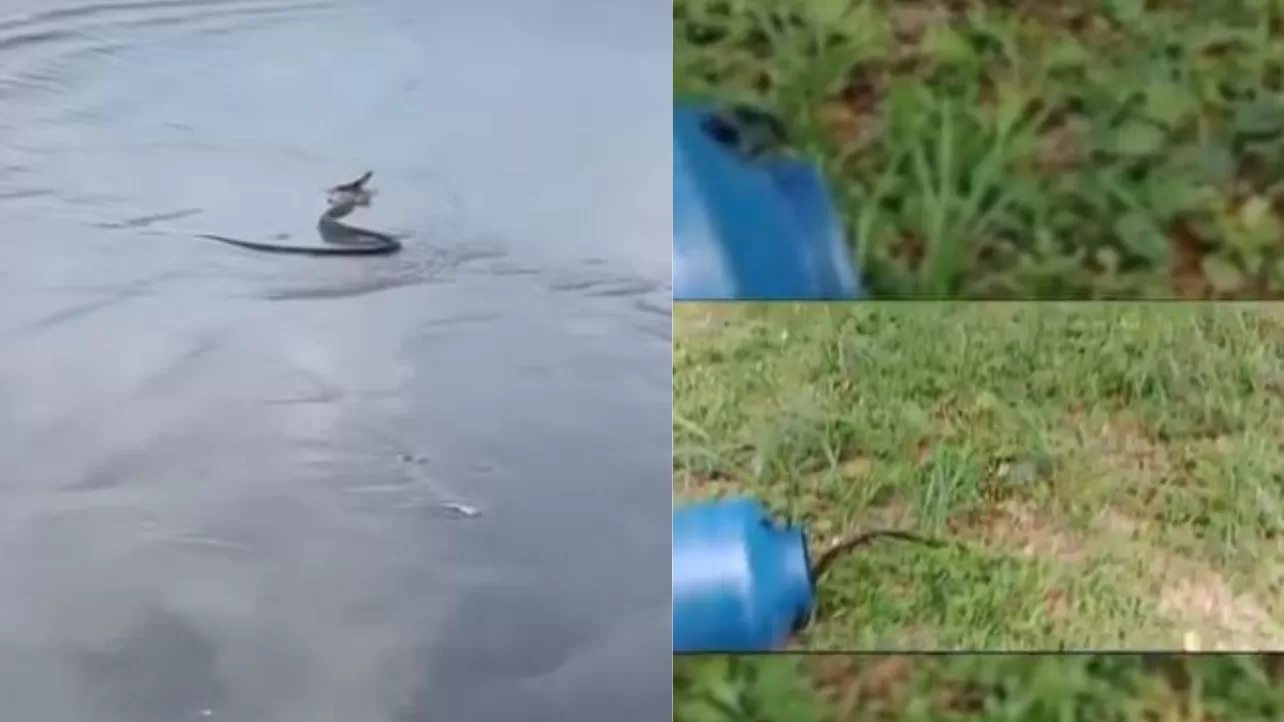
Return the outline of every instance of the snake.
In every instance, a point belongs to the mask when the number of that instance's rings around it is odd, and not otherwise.
[[[327,188],[327,205],[317,221],[317,230],[323,244],[311,246],[248,240],[213,234],[196,234],[200,237],[252,250],[280,253],[320,256],[380,255],[393,253],[401,249],[400,239],[394,235],[346,224],[340,220],[353,212],[357,207],[369,207],[376,190],[368,185],[374,172],[368,171],[355,180]]]

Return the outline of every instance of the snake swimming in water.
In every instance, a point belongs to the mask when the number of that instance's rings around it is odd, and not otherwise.
[[[330,187],[327,191],[327,207],[322,213],[317,223],[317,230],[324,244],[310,246],[247,240],[211,234],[197,234],[201,237],[253,250],[308,255],[369,255],[388,254],[400,250],[402,244],[395,235],[349,225],[339,221],[358,207],[369,207],[375,191],[367,185],[373,175],[373,171],[368,171],[354,181]]]

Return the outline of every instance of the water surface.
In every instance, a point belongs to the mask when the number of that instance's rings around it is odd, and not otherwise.
[[[211,720],[328,722],[662,720],[669,710],[670,252],[668,10],[640,0],[453,3],[400,0],[161,0],[122,2],[7,0],[0,16],[0,442],[0,695],[7,719],[113,722]],[[259,255],[193,237],[200,232],[261,238],[310,235],[324,188],[374,169],[377,201],[352,222],[407,234],[405,251],[387,258],[323,259]]]

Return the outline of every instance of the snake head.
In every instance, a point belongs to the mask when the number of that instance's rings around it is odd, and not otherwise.
[[[330,192],[358,192],[363,190],[367,182],[371,179],[373,172],[369,170],[352,182],[336,185],[329,189]]]
[[[365,186],[373,175],[372,171],[368,171],[352,182],[337,185],[328,189],[328,203],[332,206],[369,206],[375,193],[375,188]]]

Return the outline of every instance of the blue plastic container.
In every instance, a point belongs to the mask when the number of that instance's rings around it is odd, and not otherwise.
[[[674,653],[771,651],[784,645],[792,634],[809,616],[815,599],[804,530],[800,527],[777,524],[760,504],[749,499],[731,499],[676,508],[673,515],[673,643]]]
[[[863,296],[855,266],[840,223],[818,168],[786,158],[748,158],[710,133],[711,107],[677,104],[674,111],[674,227],[673,300],[850,300]]]

